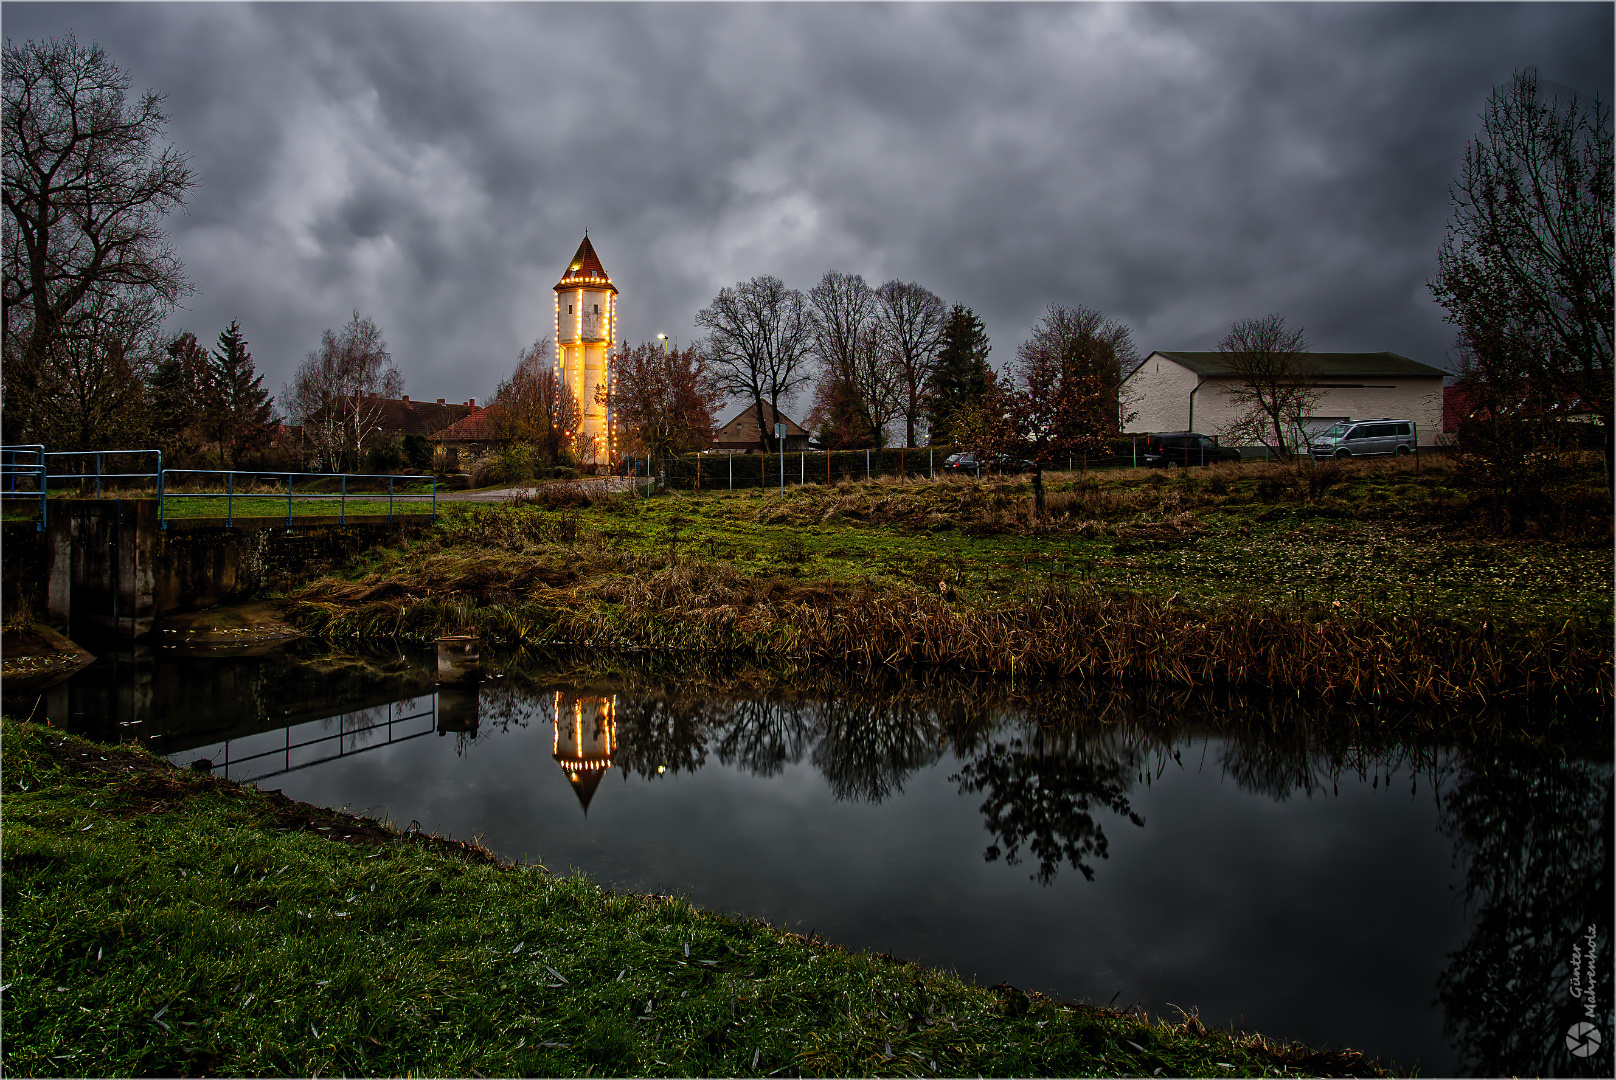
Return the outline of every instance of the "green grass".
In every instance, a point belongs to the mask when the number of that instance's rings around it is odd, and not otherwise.
[[[223,497],[206,496],[165,499],[165,516],[171,519],[204,518],[225,518],[228,514],[235,518],[284,518],[288,515],[285,496],[236,496],[232,502]],[[320,517],[383,515],[389,514],[388,500],[368,494],[350,495],[345,501],[334,498],[306,499],[294,497],[291,508],[291,517]],[[430,515],[433,508],[430,498],[396,498],[392,502],[392,515]]]
[[[972,600],[1031,595],[1048,583],[1172,596],[1204,606],[1234,602],[1287,607],[1310,601],[1399,616],[1430,609],[1461,620],[1608,619],[1613,577],[1607,506],[1605,533],[1576,544],[1481,535],[1453,528],[1475,520],[1451,474],[1429,462],[1418,474],[1411,465],[1364,463],[1347,468],[1348,479],[1309,501],[1292,489],[1265,503],[1258,489],[1287,473],[1279,466],[1244,465],[1167,475],[1142,469],[1049,478],[1050,521],[1041,527],[1030,518],[1031,488],[1026,482],[865,483],[787,489],[786,497],[757,491],[643,499],[628,516],[586,511],[583,518],[614,549],[666,555],[675,532],[686,553],[724,559],[747,571],[907,586],[933,592],[943,580]]]
[[[1377,1074],[1379,1069],[1353,1052],[1324,1053],[1206,1029],[1191,1017],[1177,1025],[1004,989],[980,990],[943,973],[802,938],[758,922],[699,911],[679,899],[613,894],[581,877],[555,877],[541,867],[501,865],[482,849],[420,837],[173,768],[138,749],[100,746],[8,719],[3,727],[4,781],[4,1068],[9,1075],[261,1074],[544,1075],[1229,1075]]]
[[[280,495],[266,494],[242,494],[230,499],[223,495],[171,495],[164,503],[164,515],[170,519],[223,518],[287,518],[288,506],[284,493]],[[389,514],[389,503],[384,493],[379,499],[372,490],[349,495],[345,501],[339,498],[305,498],[294,495],[290,509],[292,518],[379,515]],[[392,516],[432,514],[433,507],[429,490],[417,491],[413,488],[396,491],[391,508]],[[7,503],[0,518],[5,521],[37,521],[39,503],[35,503]],[[102,498],[156,498],[150,491],[120,496],[109,493]],[[86,496],[65,493],[51,498],[73,499]]]
[[[1499,537],[1478,528],[1450,473],[1372,463],[1315,474],[1268,466],[1234,466],[1172,477],[1135,470],[1050,479],[1047,515],[1036,518],[1023,481],[865,482],[758,492],[595,499],[561,488],[527,504],[445,506],[437,530],[399,547],[372,551],[335,575],[290,593],[290,616],[305,630],[333,637],[426,637],[472,627],[491,643],[731,656],[765,664],[919,662],[981,672],[1146,678],[1188,685],[1271,686],[1336,696],[1441,703],[1539,691],[1608,701],[1611,574],[1608,507],[1594,498],[1570,499],[1556,538]]]

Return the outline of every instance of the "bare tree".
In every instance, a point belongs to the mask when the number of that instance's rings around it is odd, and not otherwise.
[[[905,427],[905,446],[916,446],[918,429],[925,411],[926,398],[947,323],[948,311],[942,299],[922,286],[893,279],[877,289],[877,319],[898,374]]]
[[[37,438],[75,428],[93,443],[102,436],[92,416],[53,418],[71,403],[55,392],[61,380],[83,385],[86,370],[103,367],[117,381],[133,357],[149,357],[155,346],[151,333],[181,297],[192,291],[162,229],[162,218],[181,206],[196,181],[182,153],[159,145],[166,122],[161,95],[148,91],[132,104],[126,100],[130,81],[98,45],[81,46],[70,34],[66,39],[3,45],[4,266],[0,326],[4,352],[8,438]]]
[[[703,450],[712,442],[714,413],[723,396],[711,387],[705,358],[695,346],[669,349],[659,342],[642,344],[630,350],[625,341],[613,364],[614,376],[609,388],[604,384],[597,392],[598,401],[611,407],[612,413],[641,450],[663,457]]]
[[[815,350],[822,364],[822,374],[816,394],[815,415],[841,448],[887,445],[888,428],[901,408],[901,374],[889,341],[877,321],[878,297],[860,275],[828,272],[808,294],[814,310]]]
[[[1468,148],[1460,176],[1449,193],[1455,212],[1439,254],[1439,275],[1428,287],[1460,330],[1460,345],[1476,388],[1501,399],[1520,398],[1523,414],[1552,419],[1571,406],[1586,408],[1604,429],[1608,468],[1616,430],[1612,425],[1613,287],[1613,149],[1609,103],[1551,96],[1530,70],[1494,90],[1482,115],[1483,130]]]
[[[48,344],[45,360],[26,387],[17,384],[15,375],[7,375],[8,415],[15,411],[28,419],[17,427],[32,433],[34,440],[63,449],[93,449],[137,445],[145,438],[148,397],[146,388],[153,366],[158,312],[141,298],[100,295],[79,307],[70,331],[58,332]]]
[[[323,332],[320,349],[310,353],[280,397],[293,420],[302,425],[303,437],[313,451],[318,465],[326,471],[337,471],[347,459],[357,464],[362,458],[366,447],[378,430],[386,399],[401,396],[405,380],[394,366],[379,327],[355,310],[349,323],[339,333],[328,329]]]
[[[1237,416],[1225,433],[1237,439],[1255,440],[1273,450],[1283,462],[1293,459],[1296,433],[1301,431],[1302,419],[1313,412],[1323,395],[1305,359],[1309,346],[1301,328],[1291,329],[1279,313],[1258,318],[1242,319],[1233,324],[1217,347],[1224,369],[1238,378],[1221,389]]]
[[[548,460],[559,463],[577,459],[582,415],[581,407],[573,391],[560,377],[554,367],[550,338],[538,339],[519,354],[518,364],[510,376],[500,382],[489,405],[489,426],[496,441],[503,443],[523,443],[536,447]]]
[[[696,323],[710,333],[706,351],[712,388],[724,394],[752,401],[755,410],[761,449],[767,453],[775,448],[773,433],[765,403],[778,415],[781,399],[789,399],[812,378],[806,362],[814,343],[814,326],[807,302],[801,291],[788,289],[779,278],[763,275],[721,290],[711,305],[697,314]]]

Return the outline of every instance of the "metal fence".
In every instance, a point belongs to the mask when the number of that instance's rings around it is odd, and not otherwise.
[[[281,499],[280,493],[242,490],[237,487],[255,484],[271,487],[283,483],[286,509],[285,520],[289,526],[294,523],[294,500],[337,500],[338,524],[345,524],[347,502],[350,497],[363,501],[378,502],[384,494],[379,482],[386,481],[387,521],[394,520],[396,502],[412,505],[422,500],[429,501],[431,518],[436,519],[436,478],[373,474],[275,472],[218,470],[164,470],[159,490],[160,528],[167,528],[167,501],[191,498],[224,498],[226,502],[226,526],[232,525],[236,499]],[[190,491],[172,491],[168,477],[211,476],[224,478],[222,490]],[[398,481],[427,484],[427,492],[398,490]],[[335,480],[339,489],[335,492],[315,490],[316,485]],[[372,481],[372,489],[349,490],[350,482]],[[303,484],[303,491],[294,491],[294,482]]]
[[[50,491],[93,486],[97,498],[107,489],[144,481],[153,487],[159,507],[160,529],[168,526],[171,499],[224,499],[226,526],[232,526],[238,500],[255,500],[248,505],[261,505],[263,499],[285,499],[285,524],[295,523],[294,501],[336,501],[338,524],[345,524],[349,498],[368,504],[386,500],[389,523],[406,507],[428,503],[427,513],[436,521],[436,476],[231,470],[164,469],[160,450],[76,451],[47,452],[41,444],[25,444],[0,447],[0,493],[7,502],[29,500],[38,503],[37,530],[47,529]],[[149,455],[151,468],[122,472],[117,460]],[[189,478],[216,477],[213,483]],[[181,485],[203,490],[174,490]],[[254,486],[284,491],[251,490]]]
[[[47,510],[46,504],[47,486],[44,446],[36,444],[20,444],[0,447],[0,496],[8,503],[25,499],[37,501],[39,509],[38,531],[45,531]]]

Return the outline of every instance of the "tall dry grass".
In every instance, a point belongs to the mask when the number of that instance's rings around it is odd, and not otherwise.
[[[317,583],[294,597],[290,613],[304,628],[332,636],[428,637],[452,629],[474,629],[492,643],[725,654],[767,662],[938,667],[943,670],[997,675],[1141,680],[1181,686],[1264,687],[1350,700],[1450,703],[1543,693],[1575,699],[1611,700],[1611,652],[1607,639],[1576,622],[1544,627],[1473,628],[1431,613],[1402,619],[1342,610],[1285,611],[1238,605],[1202,612],[1162,598],[1103,595],[1051,587],[1024,604],[995,607],[955,603],[946,598],[832,582],[743,576],[725,564],[697,562],[665,566],[629,555],[621,573],[602,577],[501,560],[462,562],[454,573],[416,583],[416,594],[395,583]]]

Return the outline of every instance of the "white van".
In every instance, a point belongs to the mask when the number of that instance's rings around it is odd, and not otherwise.
[[[1411,421],[1388,418],[1366,418],[1357,420],[1339,422],[1311,437],[1310,442],[1311,455],[1316,459],[1396,454],[1400,456],[1412,453],[1416,445],[1417,425]]]

